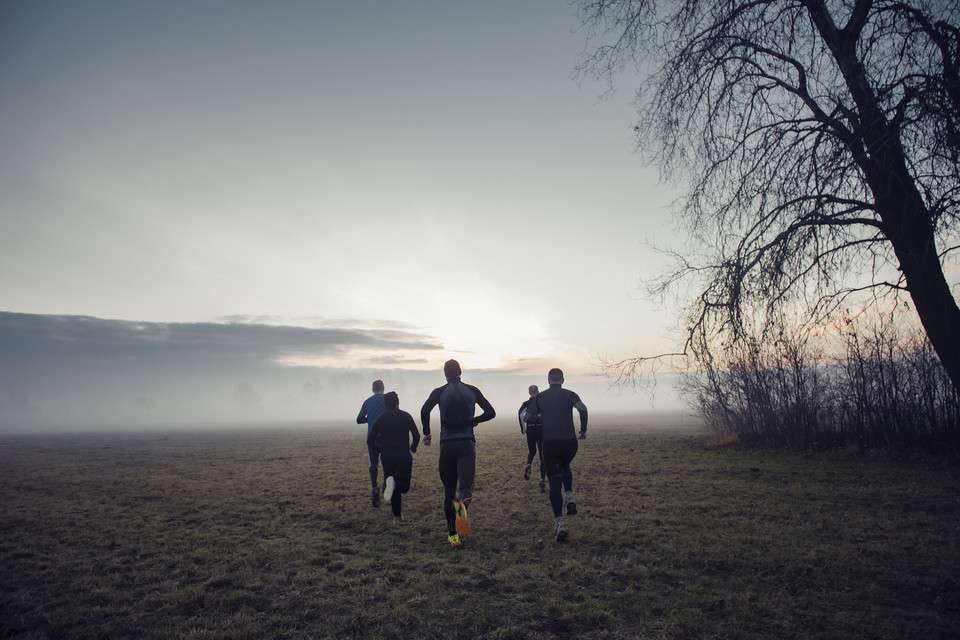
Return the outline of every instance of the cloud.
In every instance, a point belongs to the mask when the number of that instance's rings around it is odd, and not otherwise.
[[[394,322],[358,322],[317,318],[298,320],[310,326],[270,324],[279,318],[234,317],[231,322],[189,323],[141,322],[66,315],[42,315],[0,312],[0,433],[74,428],[136,428],[141,425],[271,423],[286,421],[337,421],[350,426],[374,379],[383,378],[389,389],[399,391],[409,411],[444,381],[439,364],[431,360],[447,354],[434,337]],[[532,375],[527,366],[502,370],[470,367],[463,359],[465,380],[480,387],[503,416],[512,417],[510,409],[525,398],[528,384],[545,384],[546,362]],[[568,376],[568,381],[591,408],[621,411],[647,407],[648,401],[610,393],[608,382],[594,376]]]
[[[43,315],[0,312],[0,430],[25,423],[60,424],[235,419],[240,410],[250,419],[251,403],[236,403],[236,389],[241,386],[260,399],[257,405],[269,417],[296,419],[324,412],[350,413],[358,395],[369,387],[367,370],[426,363],[428,359],[407,355],[441,350],[433,337],[390,323],[315,327],[263,324],[263,317],[254,322],[196,323],[141,322],[66,315]]]
[[[83,316],[59,316],[0,312],[0,352],[6,362],[32,366],[55,362],[59,364],[93,361],[103,364],[114,363],[128,367],[147,366],[152,368],[199,367],[230,362],[251,365],[264,365],[291,358],[306,360],[319,357],[346,356],[354,350],[387,352],[437,350],[441,348],[431,336],[399,330],[392,326],[386,329],[339,327],[316,328],[241,322],[217,323],[172,323],[114,320]]]

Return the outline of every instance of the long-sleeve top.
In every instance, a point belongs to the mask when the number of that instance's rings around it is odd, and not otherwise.
[[[496,414],[494,409],[478,388],[464,383],[457,378],[440,387],[433,390],[421,410],[421,421],[424,435],[430,435],[430,414],[433,408],[439,404],[441,429],[440,441],[468,438],[474,440],[474,427],[478,424],[493,419]],[[480,416],[475,416],[476,405],[484,411]]]
[[[368,434],[367,444],[381,452],[406,452],[409,447],[409,452],[415,452],[421,437],[415,421],[410,414],[397,408],[388,408],[377,420]]]
[[[587,409],[577,394],[571,390],[565,389],[559,384],[551,384],[549,389],[542,391],[532,399],[526,410],[527,414],[534,412],[540,412],[543,428],[543,441],[570,439],[576,439],[577,435],[571,410],[575,409],[579,412],[580,420],[580,433],[586,432],[588,417]]]
[[[368,438],[372,430],[374,424],[379,417],[386,409],[385,405],[384,394],[375,393],[364,401],[356,420],[357,424],[368,423]]]
[[[541,416],[536,411],[530,412],[526,411],[534,398],[530,398],[522,403],[518,411],[518,417],[522,431],[529,427],[533,427],[542,426]]]

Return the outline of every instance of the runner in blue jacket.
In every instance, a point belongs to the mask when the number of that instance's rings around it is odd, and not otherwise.
[[[357,424],[368,424],[368,437],[369,438],[375,422],[385,410],[384,395],[384,384],[382,380],[375,380],[372,384],[373,394],[364,401],[356,420]],[[377,481],[378,473],[379,454],[376,449],[368,445],[369,471],[372,487],[372,507],[380,507],[380,488]]]

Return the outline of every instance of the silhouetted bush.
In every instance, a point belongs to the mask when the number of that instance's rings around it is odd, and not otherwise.
[[[853,330],[843,333],[844,357],[830,362],[816,345],[822,341],[782,334],[775,339],[742,338],[716,362],[706,362],[703,371],[685,376],[682,390],[701,411],[708,427],[716,433],[734,437],[743,442],[794,449],[809,450],[854,446],[863,449],[897,449],[960,448],[960,398],[926,338],[904,338],[889,325],[878,325],[866,332]]]

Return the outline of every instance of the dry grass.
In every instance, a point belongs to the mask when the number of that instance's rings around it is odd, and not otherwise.
[[[552,540],[552,515],[535,482],[521,479],[526,444],[507,421],[480,431],[471,536],[458,550],[446,545],[435,447],[422,447],[416,456],[412,491],[404,497],[405,522],[394,526],[387,504],[375,510],[369,504],[363,427],[346,430],[293,429],[54,436],[7,436],[0,439],[0,635],[6,638],[376,638],[380,637],[547,638],[956,638],[960,633],[960,471],[943,463],[712,448],[701,435],[648,432],[597,418],[573,465],[580,513],[567,519],[572,539],[561,546]]]

